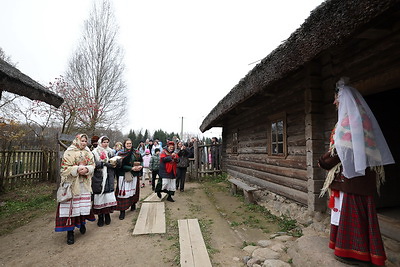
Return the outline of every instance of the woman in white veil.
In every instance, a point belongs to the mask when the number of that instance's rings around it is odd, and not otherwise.
[[[385,175],[383,166],[394,163],[392,155],[376,119],[369,107],[359,92],[354,88],[347,85],[346,80],[342,78],[336,85],[335,101],[338,111],[338,121],[331,134],[329,151],[319,159],[319,166],[329,171],[321,192],[322,197],[327,190],[330,194],[329,205],[331,212],[331,230],[329,247],[333,249],[337,259],[348,264],[356,264],[366,262],[371,262],[376,265],[380,266],[385,264],[386,257],[380,232],[374,200],[374,194],[379,189],[379,185],[384,182]]]

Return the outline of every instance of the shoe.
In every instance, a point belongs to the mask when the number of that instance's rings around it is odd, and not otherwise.
[[[349,265],[358,266],[366,266],[364,267],[370,266],[370,262],[367,262],[351,258],[342,257],[335,255],[334,255],[336,260],[340,261],[341,262]]]
[[[184,192],[184,189],[182,188],[181,187],[180,192]]]
[[[86,233],[86,226],[83,224],[82,223],[79,230],[82,235]]]
[[[134,203],[131,207],[131,211],[135,211],[136,209],[136,203]]]
[[[145,183],[142,183],[141,188],[144,188],[145,187]]]
[[[125,216],[125,211],[120,211],[119,219],[122,220],[124,220]]]
[[[111,223],[111,219],[110,214],[105,214],[105,224],[108,225]]]
[[[98,216],[98,220],[97,225],[100,227],[104,226],[104,214],[99,214]]]
[[[159,197],[161,200],[162,197],[161,192],[157,192],[158,199]]]
[[[68,231],[67,234],[67,244],[69,245],[74,244],[74,231],[72,230],[73,231]]]
[[[171,195],[169,195],[167,199],[167,201],[174,202],[176,201],[172,199]]]

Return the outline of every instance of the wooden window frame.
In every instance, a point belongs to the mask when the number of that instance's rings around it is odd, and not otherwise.
[[[268,129],[268,137],[269,135],[268,142],[268,155],[273,157],[286,158],[287,156],[287,133],[286,129],[287,127],[286,112],[282,112],[269,116],[268,119],[269,126]],[[279,133],[277,130],[276,133],[277,136],[274,139],[273,124],[280,123],[278,122],[282,122],[282,140],[279,139]],[[282,150],[277,152],[279,153],[273,152],[273,151],[275,147],[279,147],[280,143],[282,146]]]

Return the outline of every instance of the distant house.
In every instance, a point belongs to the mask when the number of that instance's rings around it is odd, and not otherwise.
[[[326,198],[318,198],[326,173],[317,166],[317,160],[327,150],[330,132],[337,120],[337,113],[333,104],[334,86],[341,76],[348,76],[352,85],[362,93],[376,116],[393,154],[396,164],[385,167],[387,180],[381,191],[381,197],[377,199],[381,214],[388,214],[397,221],[397,228],[400,224],[400,147],[399,143],[400,127],[400,1],[388,0],[356,0],[350,1],[328,0],[315,9],[301,27],[250,71],[212,110],[204,120],[199,129],[203,132],[213,127],[223,127],[223,150],[222,169],[232,176],[306,206],[311,211],[324,211],[326,207]]]
[[[3,91],[5,91],[26,97],[32,100],[39,100],[51,105],[58,107],[63,103],[63,98],[57,95],[46,88],[18,70],[18,69],[12,66],[0,58],[0,98]]]

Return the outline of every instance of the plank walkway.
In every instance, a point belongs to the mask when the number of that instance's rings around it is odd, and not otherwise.
[[[212,267],[211,263],[204,241],[200,228],[199,224],[197,219],[187,219],[183,220],[178,220],[179,235],[180,251],[180,262],[182,267]]]
[[[166,233],[165,212],[165,206],[164,202],[145,202],[142,203],[139,215],[133,231],[133,235],[149,234],[156,233]]]
[[[159,202],[164,199],[167,195],[167,193],[161,193],[162,196],[160,200],[160,197],[159,199],[156,193],[151,193],[153,194],[150,194],[147,198],[142,201],[147,202]]]

